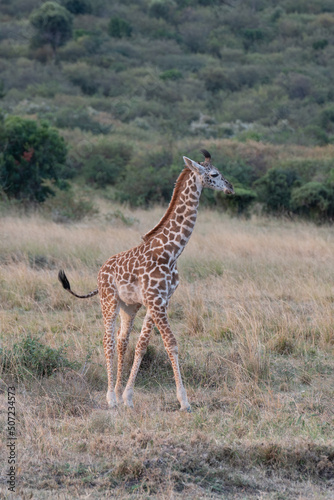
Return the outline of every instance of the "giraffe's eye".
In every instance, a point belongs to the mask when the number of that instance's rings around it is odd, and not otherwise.
[[[212,175],[210,176],[214,178],[219,176],[219,174],[217,173],[213,173],[209,175]]]

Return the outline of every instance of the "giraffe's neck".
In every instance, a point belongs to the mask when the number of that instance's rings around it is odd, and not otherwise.
[[[200,196],[202,191],[202,185],[198,182],[195,174],[188,169],[184,169],[178,178],[170,204],[164,216],[155,228],[144,236],[144,240],[150,240],[151,246],[155,253],[163,254],[169,262],[175,262],[182,252],[190,238],[197,218],[197,214]]]

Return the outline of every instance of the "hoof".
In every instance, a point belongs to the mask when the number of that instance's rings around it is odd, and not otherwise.
[[[180,411],[190,413],[192,413],[191,407],[189,406],[181,408],[180,407]]]
[[[125,390],[122,397],[124,405],[128,408],[133,409],[134,405],[133,404],[133,392],[134,391],[125,389]]]
[[[117,402],[116,398],[115,393],[112,392],[108,392],[106,397],[108,405],[109,408],[112,409],[117,407]]]

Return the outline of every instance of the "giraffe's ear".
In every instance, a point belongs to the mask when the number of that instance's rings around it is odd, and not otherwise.
[[[196,162],[184,156],[183,155],[183,159],[184,161],[186,166],[196,173],[199,174],[203,174],[205,173],[205,169],[203,166]]]

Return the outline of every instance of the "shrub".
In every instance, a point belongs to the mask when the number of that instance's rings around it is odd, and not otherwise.
[[[160,78],[163,80],[177,80],[182,79],[182,72],[177,69],[169,69],[171,70],[167,70],[160,74]]]
[[[89,131],[95,134],[106,134],[110,132],[111,126],[100,123],[92,118],[92,116],[87,112],[86,108],[79,108],[75,109],[69,108],[62,108],[54,114],[48,116],[55,126],[59,128],[72,128],[70,129],[78,128],[84,131]]]
[[[125,20],[119,17],[111,17],[108,27],[108,32],[111,37],[119,38],[126,37],[130,37],[132,33],[132,26]]]
[[[66,356],[66,346],[64,345],[57,349],[52,348],[40,342],[38,338],[33,337],[29,334],[26,338],[22,339],[19,343],[15,344],[11,350],[0,348],[0,357],[3,372],[7,373],[16,378],[26,378],[27,375],[32,375],[39,378],[51,376],[54,373],[65,368],[78,369],[80,364],[69,361]]]
[[[312,139],[314,143],[322,146],[328,144],[329,142],[329,138],[326,132],[320,127],[316,125],[309,125],[303,129],[302,130],[308,139]]]
[[[312,46],[314,50],[323,50],[328,44],[328,40],[326,39],[321,39],[313,42]]]
[[[91,217],[97,214],[98,210],[95,206],[92,200],[82,195],[76,196],[71,189],[64,191],[57,189],[55,191],[55,195],[45,201],[42,206],[43,214],[51,218],[54,222],[61,223],[65,223],[79,221],[87,217]]]
[[[242,160],[228,160],[224,160],[216,163],[217,168],[229,179],[232,184],[237,184],[241,185],[245,187],[250,187],[256,178],[256,175],[253,167],[247,164]]]
[[[122,201],[127,201],[133,206],[148,206],[152,203],[163,202],[169,202],[171,196],[176,175],[176,171],[179,171],[179,167],[172,168],[172,157],[170,153],[163,150],[146,154],[138,155],[132,159],[131,163],[127,167],[125,171],[125,176],[121,183],[117,184],[117,197]]]
[[[4,98],[6,94],[4,83],[4,81],[2,80],[0,80],[0,99]]]
[[[333,186],[318,182],[308,182],[302,186],[294,189],[291,196],[291,206],[294,211],[299,214],[317,220],[333,219],[334,215],[334,188]]]
[[[282,213],[290,210],[291,193],[299,179],[297,175],[294,171],[277,168],[271,168],[264,176],[257,180],[254,184],[259,201],[263,203],[266,211],[273,213]]]
[[[70,12],[75,15],[82,14],[90,14],[92,11],[92,5],[90,0],[62,0],[62,5]]]
[[[9,115],[4,121],[2,126],[0,146],[0,186],[8,197],[22,200],[42,202],[53,192],[50,182],[46,186],[45,181],[50,181],[59,187],[65,187],[64,179],[69,175],[65,166],[67,151],[64,139],[60,137],[57,131],[44,122],[39,125],[35,121]]]
[[[249,215],[249,210],[252,204],[253,204],[257,197],[256,193],[253,190],[242,187],[234,186],[235,195],[231,196],[225,195],[221,192],[216,192],[216,198],[217,206],[221,207],[227,211],[234,215]]]
[[[319,118],[320,125],[325,131],[330,132],[334,130],[334,106],[329,106],[322,111]]]
[[[73,85],[78,86],[84,94],[91,96],[98,92],[102,92],[105,96],[109,94],[110,89],[113,84],[113,76],[107,71],[100,67],[97,73],[96,68],[84,62],[79,62],[74,64],[68,64],[65,66],[63,71],[65,75]]]
[[[250,28],[242,30],[243,44],[245,50],[249,50],[255,43],[259,42],[263,42],[265,38],[265,34],[264,31],[258,28],[254,29],[248,29]]]
[[[219,68],[207,68],[203,73],[204,80],[205,86],[207,90],[212,92],[216,92],[220,90],[224,90],[237,91],[238,87],[235,81],[231,78],[227,71],[223,69],[218,67]]]
[[[311,94],[312,88],[312,82],[310,78],[302,74],[295,73],[291,73],[288,78],[286,86],[290,99],[303,99]]]
[[[161,18],[167,20],[169,20],[172,13],[175,7],[176,6],[174,1],[172,0],[152,0],[149,7],[149,13],[152,17]]]
[[[132,156],[132,149],[126,143],[111,143],[105,140],[101,140],[97,144],[93,145],[84,162],[83,163],[81,170],[84,177],[87,182],[94,184],[98,187],[102,188],[106,186],[115,184],[120,178],[123,179],[126,174],[125,168]]]

